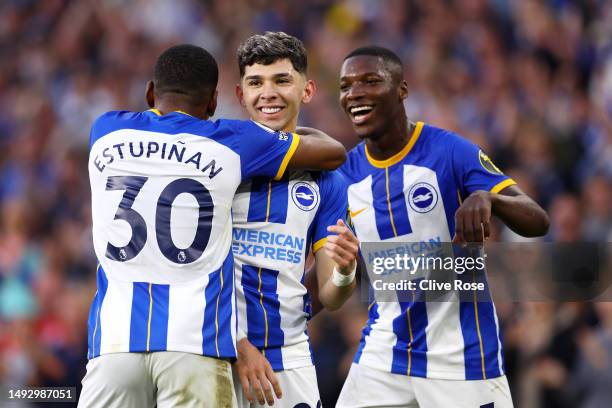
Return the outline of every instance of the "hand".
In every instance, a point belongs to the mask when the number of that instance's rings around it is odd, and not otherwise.
[[[339,235],[329,235],[324,246],[327,255],[336,263],[338,272],[344,275],[350,275],[355,268],[359,246],[359,242],[353,233],[346,225],[343,220],[339,219],[336,224],[328,227],[327,230]]]
[[[455,234],[452,243],[474,242],[482,242],[490,237],[490,224],[492,204],[492,194],[485,191],[476,191],[469,196],[462,204],[455,214]]]
[[[238,356],[235,366],[238,372],[242,388],[245,395],[250,403],[254,403],[254,396],[250,389],[254,390],[259,404],[263,405],[267,402],[271,407],[274,403],[274,398],[272,392],[272,388],[278,399],[282,398],[282,391],[279,383],[268,361],[256,347],[254,347],[246,338],[239,341],[237,346]]]

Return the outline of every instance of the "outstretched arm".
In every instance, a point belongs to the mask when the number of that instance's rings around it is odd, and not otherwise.
[[[473,193],[462,203],[455,215],[455,232],[454,243],[465,242],[481,242],[490,236],[490,221],[491,215],[497,216],[512,230],[518,234],[527,237],[543,236],[547,233],[549,225],[549,218],[545,211],[533,200],[523,192],[515,184],[505,188],[498,193],[493,193],[480,190]]]
[[[296,150],[288,164],[288,168],[295,169],[334,170],[344,163],[346,159],[346,150],[342,144],[325,133],[317,129],[304,127],[300,127],[295,131],[300,137],[300,142]]]

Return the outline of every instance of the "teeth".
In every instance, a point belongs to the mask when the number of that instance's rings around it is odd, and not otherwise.
[[[282,109],[279,107],[262,107],[261,110],[264,113],[271,114],[279,112]]]
[[[368,105],[362,105],[364,106],[359,106],[350,108],[350,112],[353,114],[356,114],[363,111],[368,111],[372,110],[372,106]]]

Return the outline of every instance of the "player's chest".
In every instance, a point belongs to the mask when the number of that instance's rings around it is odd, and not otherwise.
[[[365,241],[415,239],[448,239],[448,215],[457,202],[457,190],[454,178],[444,166],[434,167],[421,166],[413,164],[399,164],[393,166],[373,170],[369,175],[360,181],[349,186],[348,195],[350,214],[360,240]]]
[[[263,222],[271,224],[278,224],[277,227],[284,229],[288,232],[298,232],[303,231],[304,235],[314,219],[321,202],[320,190],[316,182],[308,177],[302,177],[277,181],[267,178],[255,178],[240,185],[235,196],[232,207],[233,221],[234,226]]]

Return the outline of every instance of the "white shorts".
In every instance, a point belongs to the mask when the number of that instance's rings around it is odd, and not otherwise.
[[[130,408],[135,407],[151,408],[155,406],[159,408],[174,407],[237,407],[232,381],[231,364],[227,361],[189,353],[164,351],[148,353],[116,353],[103,355],[89,361],[87,365],[87,372],[82,382],[83,386],[78,405],[79,408],[100,407]]]
[[[414,377],[386,372],[357,364],[352,365],[336,406],[338,408],[375,407],[436,408],[445,407],[460,408],[512,408],[513,404],[507,380],[505,376],[484,380],[448,380]]]
[[[297,406],[300,408],[321,408],[320,396],[317,383],[316,371],[314,366],[308,366],[275,372],[281,388],[283,397],[279,400],[274,394],[274,408],[293,408]],[[250,404],[243,392],[236,370],[234,368],[234,386],[236,393],[239,408],[261,408],[268,407],[268,405],[260,405],[255,399],[255,403]]]

